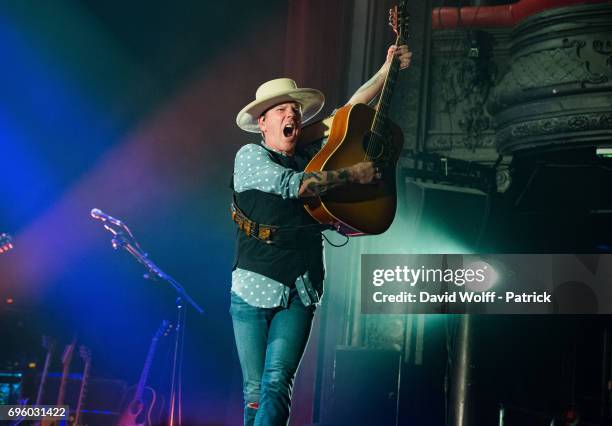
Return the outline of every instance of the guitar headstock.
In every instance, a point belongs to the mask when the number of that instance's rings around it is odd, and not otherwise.
[[[168,336],[172,331],[174,327],[174,325],[172,322],[168,321],[165,322],[167,322],[164,333],[163,334],[164,337]]]
[[[389,11],[389,24],[399,39],[400,41],[404,41],[408,35],[408,26],[410,19],[409,15],[406,10],[406,0],[400,0],[398,5],[393,7]]]
[[[57,344],[57,342],[55,338],[46,335],[42,335],[42,347],[48,351],[49,352],[54,352],[56,348]]]
[[[0,254],[3,253],[7,252],[13,248],[13,241],[12,237],[8,234],[4,233],[0,233]]]
[[[173,325],[170,321],[166,320],[163,320],[153,338],[153,340],[157,340],[163,336],[164,337],[166,336],[172,331]]]

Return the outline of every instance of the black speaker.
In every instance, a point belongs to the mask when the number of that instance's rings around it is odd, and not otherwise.
[[[467,252],[477,248],[485,228],[489,213],[490,203],[488,195],[479,190],[467,188],[461,188],[438,184],[414,182],[407,179],[402,194],[403,198],[397,219],[402,221],[405,231],[405,237],[414,243],[416,249],[435,252]]]
[[[331,424],[339,426],[360,425],[395,426],[397,422],[397,418],[399,394],[399,385],[401,370],[401,354],[397,351],[339,346],[336,351],[334,363],[332,401]]]

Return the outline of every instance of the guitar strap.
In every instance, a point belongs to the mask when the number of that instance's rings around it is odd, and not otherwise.
[[[268,244],[277,244],[288,237],[294,240],[296,232],[316,233],[320,233],[324,230],[334,229],[331,225],[318,223],[312,224],[293,226],[280,226],[261,224],[251,220],[238,206],[235,194],[235,191],[232,195],[233,200],[231,204],[231,218],[235,222],[239,229],[244,231],[247,237],[251,237]]]

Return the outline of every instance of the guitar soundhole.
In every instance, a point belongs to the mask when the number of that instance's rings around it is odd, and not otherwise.
[[[371,132],[367,132],[364,136],[362,143],[363,144],[363,148],[370,160],[382,159],[385,144],[381,136]]]

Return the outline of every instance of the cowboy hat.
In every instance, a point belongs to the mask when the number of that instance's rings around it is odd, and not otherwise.
[[[296,82],[288,78],[279,78],[264,83],[256,90],[255,100],[243,108],[238,114],[236,118],[237,125],[243,130],[256,133],[260,131],[258,124],[258,118],[267,110],[275,105],[286,102],[296,102],[300,104],[302,108],[302,123],[306,122],[315,116],[322,108],[325,100],[324,96],[319,90],[307,88],[297,88]]]

